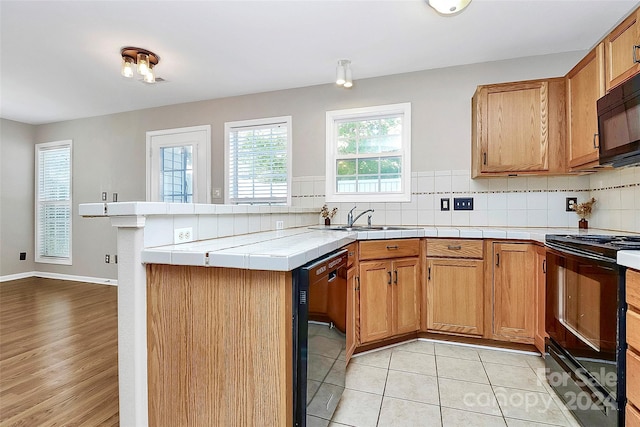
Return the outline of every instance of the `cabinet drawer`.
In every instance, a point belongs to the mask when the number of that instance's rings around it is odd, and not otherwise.
[[[627,270],[626,277],[626,300],[629,305],[634,305],[640,312],[640,272],[635,271],[631,270]]]
[[[359,254],[359,259],[364,260],[379,259],[418,256],[420,251],[419,239],[390,239],[388,240],[360,241]]]
[[[627,350],[626,354],[627,372],[627,381],[626,388],[628,401],[632,403],[637,407],[640,406],[640,357],[632,351]]]
[[[640,412],[629,404],[630,403],[627,403],[626,408],[626,427],[640,427]]]
[[[427,239],[427,257],[467,258],[472,258],[483,259],[483,243],[482,239],[474,240],[448,239]]]
[[[628,310],[626,315],[627,329],[626,335],[627,334],[626,340],[629,346],[633,347],[637,351],[640,353],[640,314],[637,313],[631,310]]]

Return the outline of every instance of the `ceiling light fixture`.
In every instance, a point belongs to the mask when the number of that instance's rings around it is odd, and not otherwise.
[[[124,77],[131,78],[134,76],[134,66],[136,66],[137,73],[142,76],[144,82],[149,83],[155,83],[156,81],[154,67],[160,62],[160,57],[154,53],[145,49],[133,47],[123,47],[121,51],[122,60],[121,73]]]
[[[443,15],[454,15],[459,13],[468,6],[471,0],[428,0],[428,4],[433,8],[439,13]]]
[[[336,73],[336,84],[350,89],[353,85],[352,78],[352,72],[350,66],[351,60],[339,60],[338,63]]]

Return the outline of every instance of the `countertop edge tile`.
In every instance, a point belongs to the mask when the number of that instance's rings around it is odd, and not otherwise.
[[[640,251],[621,250],[623,251],[618,251],[617,256],[617,263],[624,266],[638,270],[640,270]]]

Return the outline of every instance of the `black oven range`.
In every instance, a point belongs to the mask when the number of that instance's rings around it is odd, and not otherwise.
[[[546,261],[546,330],[547,334],[545,362],[548,382],[583,426],[594,427],[624,426],[625,382],[625,268],[616,263],[616,252],[623,249],[640,250],[640,236],[574,235],[546,235],[547,256]]]

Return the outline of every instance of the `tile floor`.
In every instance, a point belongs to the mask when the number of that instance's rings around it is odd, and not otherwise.
[[[422,340],[419,340],[353,357],[346,371],[345,389],[331,421],[313,416],[308,419],[308,427],[347,426],[357,427],[410,426],[446,427],[503,426],[513,427],[578,426],[576,421],[544,380],[544,363],[542,358],[536,355]]]

